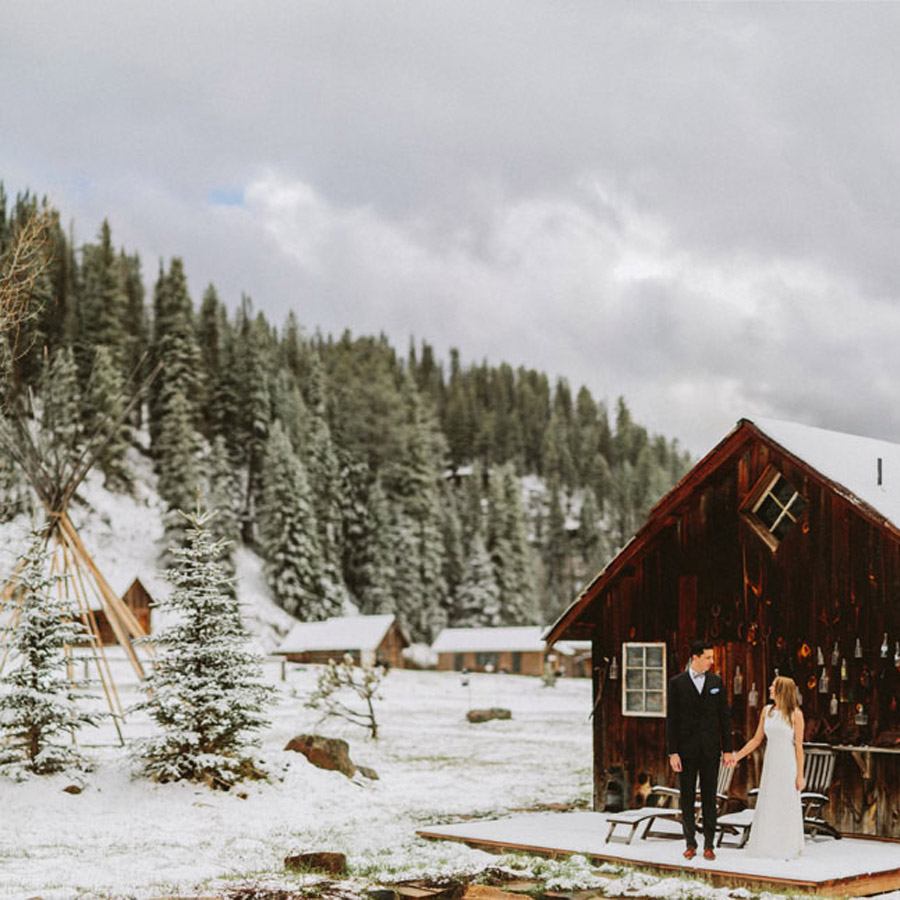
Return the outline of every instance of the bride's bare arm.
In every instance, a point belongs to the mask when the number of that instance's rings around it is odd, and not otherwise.
[[[798,791],[802,791],[805,787],[804,770],[804,753],[803,749],[804,729],[804,718],[801,710],[798,709],[793,712],[793,735],[796,763],[796,775],[795,786]]]
[[[735,755],[734,760],[736,762],[747,756],[760,746],[764,738],[764,718],[768,708],[767,706],[761,711],[758,726],[754,735]]]

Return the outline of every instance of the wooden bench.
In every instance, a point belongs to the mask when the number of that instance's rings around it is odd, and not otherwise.
[[[674,819],[679,816],[679,810],[654,807],[645,807],[612,814],[606,817],[610,827],[606,839],[606,843],[615,842],[630,844],[641,824],[649,820],[660,818],[669,818]],[[618,826],[624,826],[631,829],[626,836],[615,836],[615,832]]]

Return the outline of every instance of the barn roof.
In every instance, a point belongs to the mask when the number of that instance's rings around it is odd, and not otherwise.
[[[752,423],[775,442],[832,482],[879,512],[896,527],[900,527],[900,444],[794,423],[765,418],[753,418]],[[882,485],[877,484],[877,459],[882,459]]]
[[[755,435],[782,450],[858,508],[870,520],[900,537],[900,444],[774,419],[759,417],[752,419],[742,418],[731,432],[710,451],[653,507],[646,522],[623,548],[589,584],[546,633],[547,642],[552,643],[568,634],[593,599],[637,553],[665,522],[668,515],[681,501],[739,448]],[[878,484],[878,459],[881,459],[882,484]]]
[[[318,622],[301,622],[296,624],[277,648],[276,653],[298,653],[314,651],[373,651],[377,649],[396,619],[393,614],[336,617]]]
[[[513,627],[444,628],[432,645],[432,651],[439,653],[483,652],[543,652],[546,646],[542,636],[544,628],[540,626],[517,626]]]

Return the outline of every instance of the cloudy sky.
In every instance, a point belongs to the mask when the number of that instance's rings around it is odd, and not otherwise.
[[[363,2],[25,2],[0,0],[0,176],[11,193],[26,187],[48,195],[84,242],[108,216],[116,242],[140,253],[150,280],[160,258],[183,256],[195,298],[210,281],[232,307],[244,291],[277,323],[293,308],[308,330],[384,332],[402,349],[412,336],[431,342],[443,359],[457,345],[465,362],[487,359],[543,368],[610,400],[623,393],[641,421],[703,453],[741,416],[768,415],[900,441],[900,133],[900,5],[499,2]]]

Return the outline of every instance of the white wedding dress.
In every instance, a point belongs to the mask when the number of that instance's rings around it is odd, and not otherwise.
[[[796,769],[793,728],[777,710],[767,709],[764,720],[766,743],[763,767],[749,841],[746,846],[747,855],[756,857],[792,859],[802,855],[804,835],[800,794],[795,785]]]

